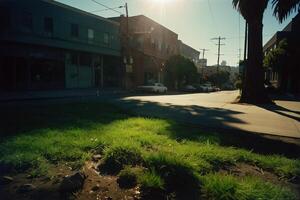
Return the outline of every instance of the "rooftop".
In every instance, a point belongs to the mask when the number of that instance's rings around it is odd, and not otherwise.
[[[118,25],[120,24],[112,20],[99,16],[83,10],[67,5],[53,0],[41,0],[44,2],[60,7],[71,11],[76,12],[79,14],[85,15],[91,17],[96,18],[103,21],[116,25]]]

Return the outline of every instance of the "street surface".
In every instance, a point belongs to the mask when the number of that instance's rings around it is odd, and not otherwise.
[[[220,91],[222,92],[193,94],[171,95],[137,96],[125,97],[116,101],[117,104],[124,108],[129,110],[137,115],[167,118],[176,120],[185,123],[215,128],[242,130],[257,133],[267,134],[287,137],[300,138],[300,102],[294,101],[275,101],[276,105],[260,106],[234,103],[239,94],[238,91]]]

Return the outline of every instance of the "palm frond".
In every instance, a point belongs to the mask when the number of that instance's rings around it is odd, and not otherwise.
[[[300,0],[272,0],[272,8],[274,9],[273,13],[275,16],[279,21],[281,23],[293,12],[297,11],[297,8],[299,11],[300,5]]]
[[[238,10],[245,19],[256,18],[260,15],[263,15],[264,11],[266,8],[269,1],[270,0],[232,0],[232,4],[235,9]]]

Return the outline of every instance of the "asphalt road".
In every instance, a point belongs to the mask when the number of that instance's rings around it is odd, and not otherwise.
[[[145,116],[159,117],[171,119],[186,123],[202,126],[224,129],[241,130],[249,132],[295,138],[300,138],[300,101],[283,101],[279,100],[275,101],[276,105],[260,106],[234,103],[239,94],[238,91],[220,91],[222,92],[192,94],[170,95],[137,96],[125,97],[115,101],[118,105],[133,112],[138,115]]]

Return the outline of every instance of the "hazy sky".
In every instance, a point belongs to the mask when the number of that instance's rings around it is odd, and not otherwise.
[[[220,36],[227,39],[222,42],[226,45],[221,47],[221,51],[224,55],[219,59],[227,61],[228,65],[235,66],[239,59],[239,49],[241,49],[241,58],[243,58],[244,30],[244,20],[232,6],[232,0],[125,0],[95,0],[101,3],[112,8],[124,5],[127,1],[129,9],[129,16],[142,14],[165,26],[179,35],[179,39],[185,43],[198,50],[203,47],[210,50],[204,54],[208,60],[208,64],[212,65],[217,63],[217,49],[216,42],[210,39]],[[95,3],[91,0],[58,0],[58,1],[89,12],[105,17],[117,16],[121,14],[107,9],[103,11],[104,7]],[[269,5],[264,17],[264,43],[277,31],[282,29],[295,15],[290,16],[284,23],[279,24],[273,15],[271,5]],[[121,13],[125,13],[125,8],[115,9]],[[101,12],[93,12],[99,10]]]

